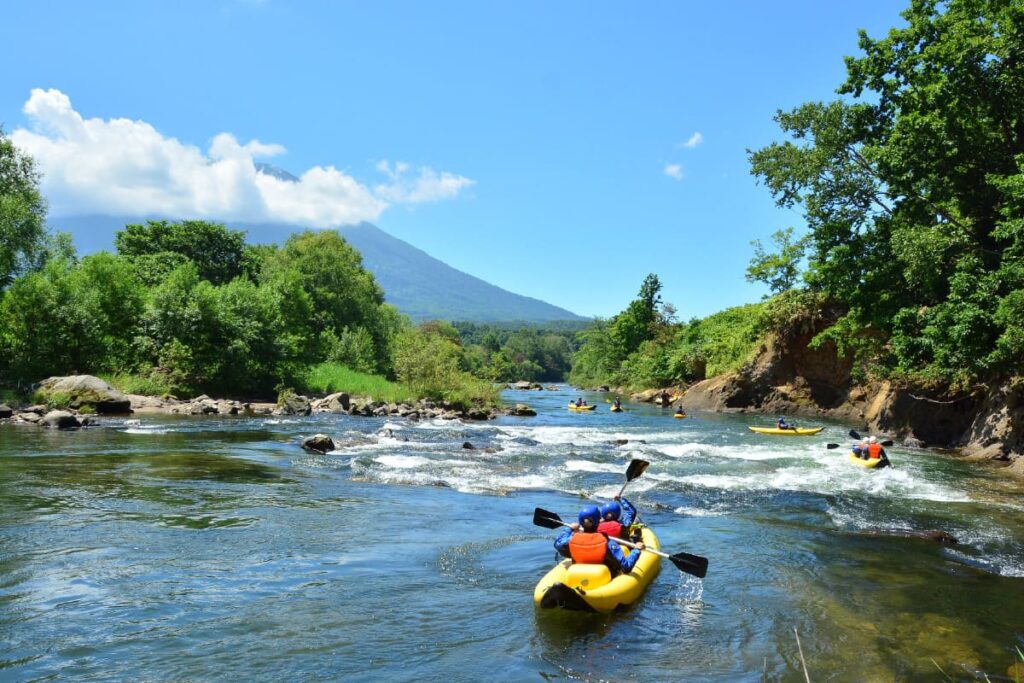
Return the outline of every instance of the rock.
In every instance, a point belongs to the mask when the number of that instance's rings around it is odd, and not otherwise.
[[[49,412],[37,422],[42,426],[51,428],[66,429],[76,429],[80,427],[81,423],[77,417],[69,412],[61,410],[54,410]]]
[[[16,415],[16,419],[20,421],[32,424],[36,424],[42,419],[41,415],[35,412],[29,411],[25,411]]]
[[[482,421],[489,420],[492,416],[490,412],[486,410],[482,409],[472,409],[466,413],[466,417],[471,420]]]
[[[470,450],[474,450],[476,449],[474,445],[467,441],[462,444],[462,448],[465,449]]]
[[[527,404],[517,403],[515,407],[512,412],[513,415],[518,416],[536,416],[537,412],[529,406]]]
[[[316,434],[316,435],[304,438],[301,443],[301,447],[305,450],[321,454],[335,450],[335,445],[332,439],[326,435],[322,434]]]
[[[606,393],[610,392],[610,387],[606,385],[603,385],[597,388],[597,392],[602,392]]]
[[[13,414],[13,410],[5,404],[0,404],[0,419],[12,418]]]
[[[286,395],[281,403],[273,413],[275,415],[292,415],[307,416],[311,414],[312,408],[310,401],[307,397],[289,393]]]
[[[132,412],[130,399],[124,394],[97,377],[89,375],[77,375],[65,377],[50,377],[39,384],[38,392],[49,400],[60,396],[69,398],[68,407],[76,409],[90,408],[101,414],[123,414]]]
[[[925,532],[926,537],[937,542],[942,544],[955,545],[959,543],[958,539],[947,532],[939,530],[935,530],[931,531]]]
[[[509,384],[509,388],[515,390],[530,390],[532,385],[530,381],[520,381]]]
[[[911,436],[909,436],[902,440],[902,446],[907,448],[916,449],[922,449],[926,447],[926,444],[920,440]]]
[[[313,409],[319,412],[341,413],[350,411],[351,401],[349,394],[342,392],[336,392],[314,402],[312,404]]]

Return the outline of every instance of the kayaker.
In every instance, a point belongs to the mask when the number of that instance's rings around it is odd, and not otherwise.
[[[620,409],[621,407],[621,401],[619,397],[616,397],[613,403],[613,405],[616,409]]]
[[[578,397],[576,404],[577,407],[581,407],[585,404],[584,403],[581,397]]]
[[[853,447],[853,453],[863,460],[876,459],[880,459],[887,456],[886,452],[875,436],[871,436],[865,441],[863,441]]]
[[[681,417],[686,417],[686,414],[681,405],[680,407],[678,407],[676,412],[675,414]]]
[[[777,428],[781,430],[795,430],[796,427],[787,423],[783,416],[779,416],[777,422]]]
[[[663,391],[661,394],[661,407],[667,407],[671,405],[667,391]]]
[[[602,519],[597,530],[610,538],[616,537],[626,538],[629,528],[632,524],[636,515],[635,507],[626,499],[616,496],[613,500],[601,505],[600,510]]]
[[[555,540],[554,547],[563,556],[571,558],[575,563],[588,564],[605,564],[611,571],[613,576],[619,573],[629,573],[637,562],[644,547],[642,543],[636,543],[637,548],[631,551],[628,556],[624,554],[620,545],[597,530],[601,520],[601,510],[595,505],[588,505],[581,510],[578,516],[579,522],[566,527]]]

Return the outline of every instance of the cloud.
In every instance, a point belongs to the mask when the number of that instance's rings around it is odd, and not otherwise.
[[[15,129],[11,134],[11,141],[34,158],[43,174],[42,187],[54,215],[97,213],[124,215],[145,215],[249,221],[278,221],[326,228],[376,218],[392,204],[430,202],[453,198],[475,181],[459,175],[422,166],[415,174],[409,164],[381,162],[377,167],[389,180],[372,188],[332,166],[315,166],[300,174],[296,182],[257,170],[257,160],[285,154],[284,146],[253,140],[243,144],[228,132],[215,135],[205,153],[196,146],[165,136],[147,122],[120,118],[84,119],[73,107],[68,96],[57,90],[34,89],[23,110],[30,122],[29,129]]]
[[[704,139],[701,133],[699,132],[694,132],[686,142],[682,143],[682,147],[691,149],[701,145]]]
[[[678,181],[682,180],[683,176],[682,166],[678,164],[667,164],[663,170],[664,174]]]

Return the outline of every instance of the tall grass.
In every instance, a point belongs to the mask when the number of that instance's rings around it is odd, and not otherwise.
[[[406,386],[388,380],[383,377],[359,372],[337,363],[324,362],[309,367],[300,373],[297,379],[297,388],[300,392],[328,394],[338,392],[346,392],[353,395],[372,397],[373,400],[389,402],[410,402],[416,398]]]
[[[117,372],[113,373],[101,373],[96,375],[108,384],[124,393],[148,396],[163,396],[173,393],[171,385],[166,380],[156,373],[148,374],[135,374],[124,372]]]

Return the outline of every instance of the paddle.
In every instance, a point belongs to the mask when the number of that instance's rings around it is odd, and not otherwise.
[[[856,431],[851,429],[848,433],[854,440],[862,440],[861,435]],[[887,454],[883,449],[882,458],[886,466],[893,468]],[[883,448],[893,446],[893,440],[887,440],[880,443]]]
[[[701,578],[706,576],[708,564],[707,558],[683,552],[670,555],[659,550],[645,547],[641,552],[648,552],[670,560],[679,570]],[[570,527],[570,524],[564,522],[556,513],[545,510],[538,507],[535,511],[533,521],[535,525],[551,529],[556,529],[562,526]],[[613,537],[612,540],[627,547],[635,549],[636,545],[628,541]]]
[[[640,459],[632,459],[628,466],[625,474],[626,480],[622,486],[616,498],[621,497],[628,483],[642,475],[645,470],[650,466],[650,462]]]

